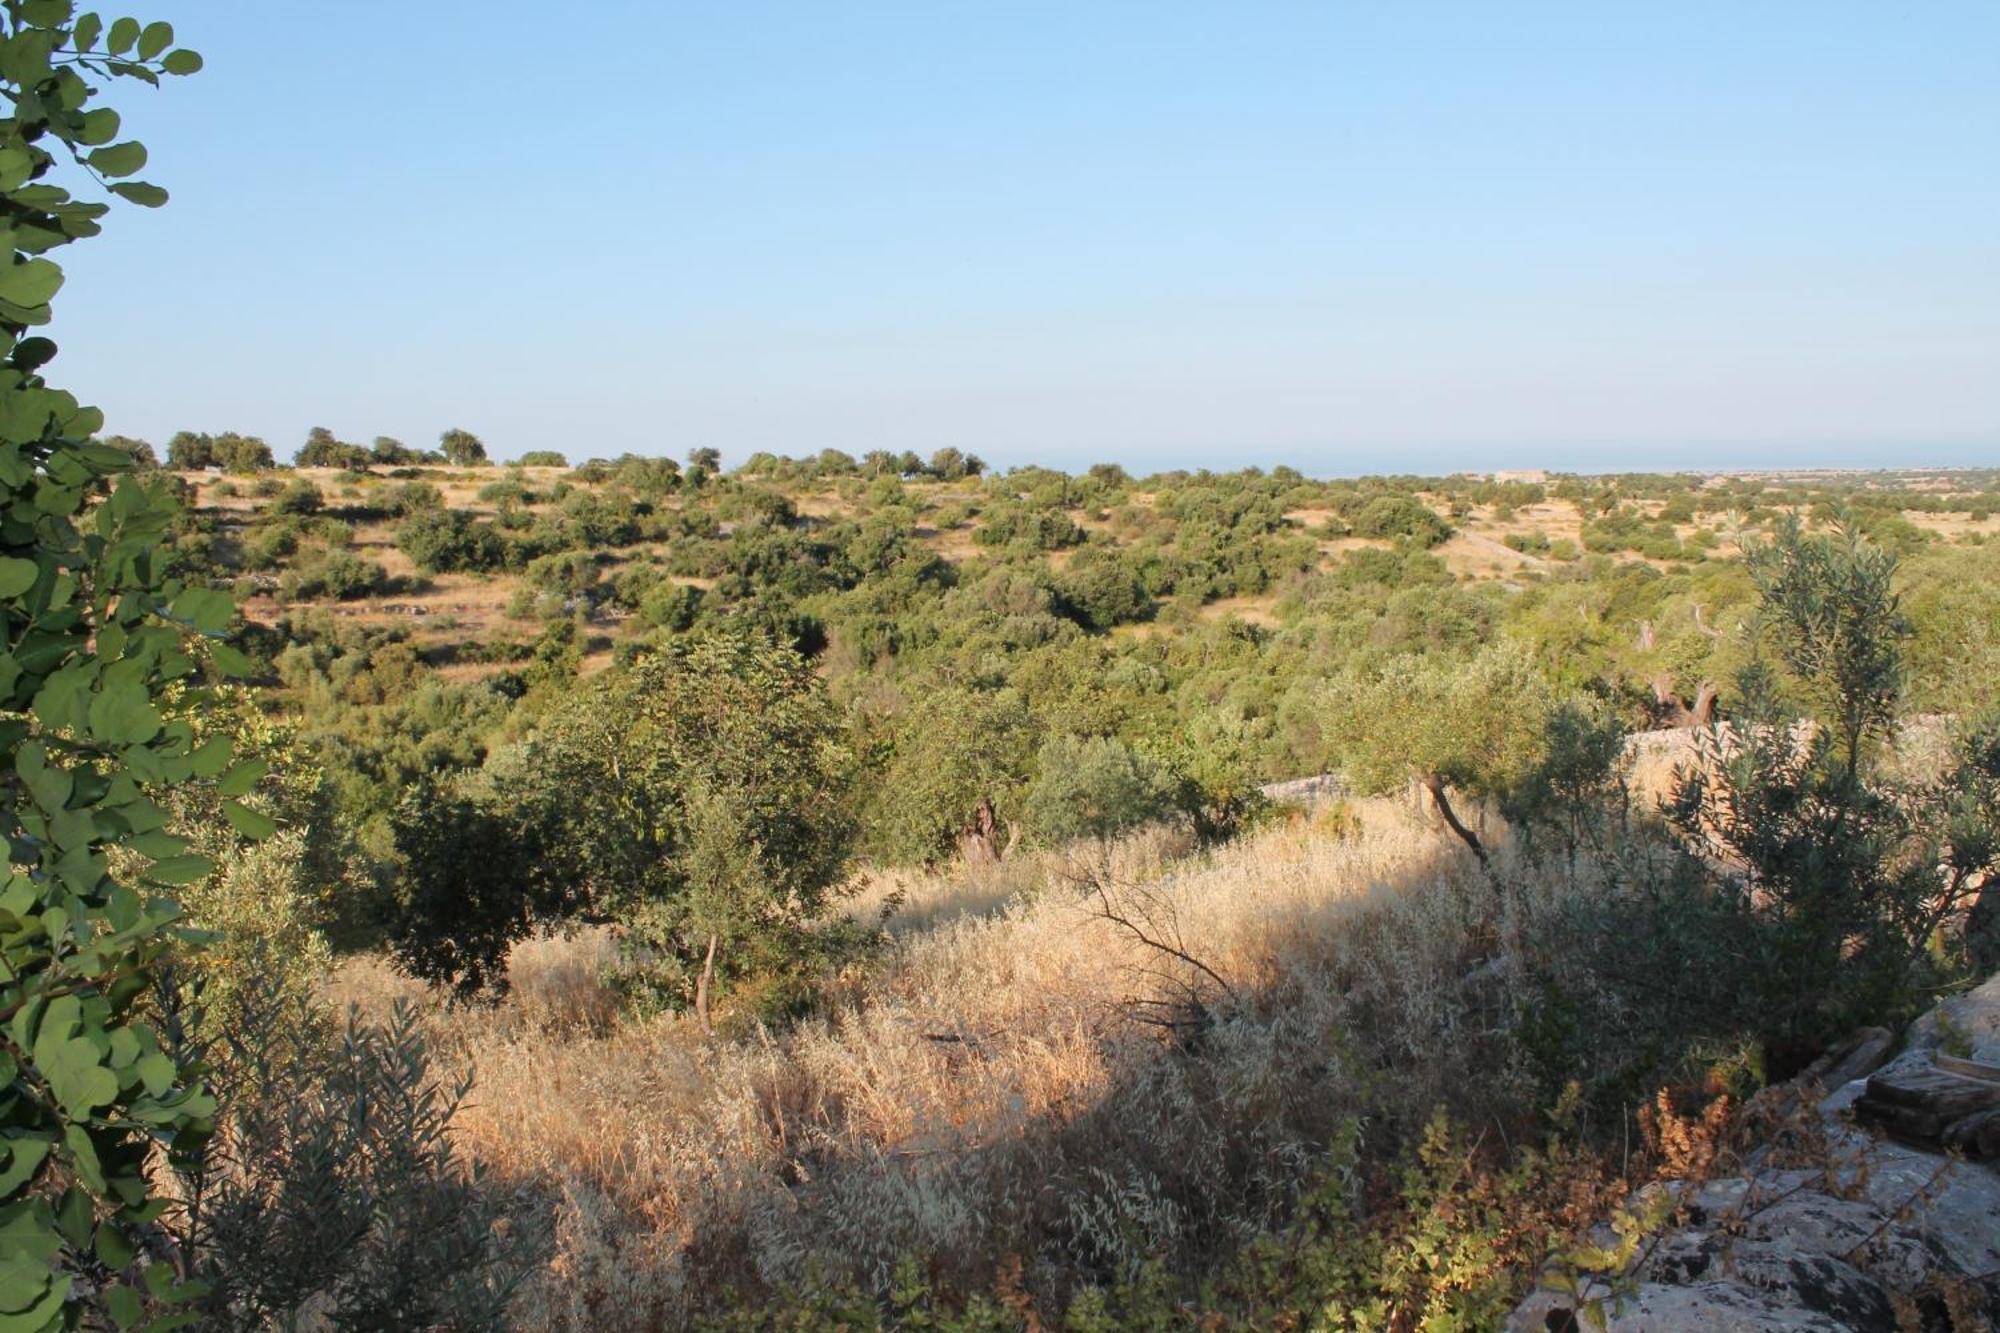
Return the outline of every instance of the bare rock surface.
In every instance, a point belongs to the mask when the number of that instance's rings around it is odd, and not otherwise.
[[[1632,1333],[1703,1329],[1729,1333],[2000,1327],[2000,1176],[1992,1163],[1960,1159],[1934,1147],[1886,1138],[1852,1124],[1853,1109],[1875,1079],[1907,1080],[1936,1070],[1938,1053],[1991,1062],[2000,1054],[2000,975],[1974,991],[1946,1002],[1912,1025],[1898,1054],[1870,1076],[1857,1076],[1824,1098],[1825,1139],[1812,1166],[1798,1167],[1768,1146],[1750,1152],[1741,1173],[1700,1184],[1653,1185],[1634,1199],[1634,1212],[1665,1189],[1683,1205],[1678,1222],[1641,1247],[1618,1296],[1597,1285],[1606,1328]],[[1577,1297],[1543,1290],[1520,1304],[1506,1326],[1520,1332],[1580,1328]],[[1870,1032],[1828,1062],[1827,1071],[1844,1074],[1881,1058],[1887,1048]],[[1596,1239],[1612,1240],[1608,1226]]]
[[[1347,785],[1342,775],[1328,773],[1268,784],[1260,788],[1260,794],[1274,803],[1300,805],[1310,807],[1343,799],[1349,794]]]

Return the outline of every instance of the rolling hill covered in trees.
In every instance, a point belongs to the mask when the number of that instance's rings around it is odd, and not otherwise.
[[[991,467],[963,453],[722,457],[710,447],[571,461],[554,447],[502,465],[459,426],[428,449],[313,430],[287,467],[254,435],[185,431],[155,449],[48,381],[58,248],[96,235],[109,209],[56,183],[62,171],[139,207],[166,203],[102,90],[198,72],[169,25],[80,14],[65,0],[0,5],[0,209],[13,251],[0,276],[0,825],[0,1328],[1493,1328],[1538,1283],[1565,1301],[1550,1325],[1614,1316],[1638,1269],[1756,1139],[1801,1177],[1848,1189],[1810,1083],[2000,966],[1999,472],[1313,478],[1286,469],[1154,474]],[[1917,1327],[1974,1327],[2000,1313],[1994,1277],[1946,1246],[1876,1247],[1911,1197],[1830,1264],[1842,1285]],[[1996,1051],[1945,1015],[1907,1053],[1978,1085]],[[1968,1153],[1991,1144],[1990,1105],[1903,1117]],[[1272,786],[1315,776],[1304,805]]]

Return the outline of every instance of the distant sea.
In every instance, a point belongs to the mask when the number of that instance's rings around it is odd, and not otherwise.
[[[1440,476],[1461,473],[1531,470],[1590,475],[1621,473],[1910,470],[2000,468],[2000,435],[1978,443],[1793,444],[1748,441],[1739,445],[1635,443],[1625,444],[1365,445],[1260,448],[1239,444],[1218,444],[1213,449],[1125,450],[1106,457],[1080,457],[1074,449],[986,455],[989,464],[1002,468],[1033,464],[1077,472],[1097,462],[1117,462],[1136,475],[1183,469],[1222,471],[1289,466],[1310,477],[1324,479],[1378,475]]]

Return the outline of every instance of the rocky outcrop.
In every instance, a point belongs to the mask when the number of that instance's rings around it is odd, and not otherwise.
[[[1976,990],[1939,1005],[1912,1025],[1904,1051],[1872,1074],[1851,1101],[1855,1119],[1919,1146],[1948,1147],[1991,1161],[2000,1149],[2000,1025],[2000,974]]]
[[[1275,803],[1311,807],[1344,799],[1351,793],[1342,775],[1329,773],[1311,776],[1266,785],[1258,789],[1264,798]]]
[[[2000,1176],[1993,1164],[1949,1155],[1938,1143],[1948,1126],[1907,1120],[1889,1128],[1917,1127],[1916,1141],[1897,1141],[1855,1115],[1856,1107],[1884,1101],[1882,1089],[1928,1087],[1944,1064],[2000,1065],[2000,975],[1974,991],[1946,1002],[1911,1026],[1896,1057],[1871,1072],[1866,1067],[1886,1054],[1885,1034],[1865,1033],[1821,1068],[1836,1078],[1855,1075],[1818,1101],[1811,1151],[1773,1142],[1749,1153],[1739,1174],[1700,1183],[1672,1182],[1650,1186],[1633,1200],[1632,1212],[1678,1204],[1674,1222],[1640,1246],[1630,1268],[1613,1283],[1587,1288],[1610,1330],[1653,1333],[1690,1329],[1739,1331],[1993,1328],[2000,1323]],[[1576,1296],[1544,1290],[1518,1306],[1507,1327],[1521,1332],[1582,1328]],[[1951,1098],[1975,1098],[1963,1088],[1947,1084]],[[1614,1235],[1607,1226],[1597,1240],[1609,1244]]]

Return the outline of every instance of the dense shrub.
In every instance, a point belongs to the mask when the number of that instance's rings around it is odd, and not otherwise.
[[[380,565],[344,550],[332,550],[287,574],[283,584],[286,597],[308,600],[326,598],[345,600],[376,595],[387,585],[387,573]]]
[[[693,625],[702,605],[703,595],[700,588],[684,584],[664,582],[657,585],[643,597],[638,608],[641,618],[649,624],[673,631],[684,631]]]
[[[974,532],[974,540],[986,546],[1009,546],[1038,551],[1056,550],[1080,544],[1085,536],[1082,528],[1067,514],[1059,510],[1032,507],[1018,503],[1004,502],[988,508],[982,523]]]
[[[454,903],[465,924],[418,948],[398,944],[428,975],[461,983],[489,975],[502,948],[541,920],[580,912],[619,921],[643,984],[702,1006],[714,979],[779,965],[811,946],[805,930],[834,894],[853,831],[840,791],[848,758],[826,691],[795,653],[743,635],[683,639],[596,678],[549,713],[531,744],[486,766],[490,815],[454,817],[443,826],[424,814],[404,822],[411,894]],[[481,841],[495,849],[485,866],[467,867],[456,852],[428,853],[441,837],[450,848],[466,828],[484,829]],[[412,912],[405,935],[437,929],[429,913]],[[497,877],[493,893],[467,891],[467,875]],[[508,866],[535,866],[532,875],[507,872]]]
[[[525,1253],[523,1237],[498,1230],[499,1200],[451,1144],[450,1127],[472,1085],[469,1076],[450,1083],[436,1077],[413,1011],[402,1006],[381,1026],[350,1016],[342,1031],[298,996],[269,990],[244,1003],[212,1056],[224,1108],[219,1133],[187,1171],[186,1255],[209,1289],[203,1299],[205,1327],[250,1330],[312,1322],[343,1330],[402,1328],[500,1329]]]
[[[539,590],[571,598],[584,596],[596,588],[599,580],[599,568],[596,556],[580,551],[571,551],[540,557],[530,562],[525,571],[528,583]]]
[[[423,511],[442,509],[444,504],[443,496],[439,489],[431,483],[412,480],[403,482],[388,490],[381,502],[390,513],[403,517],[407,517]]]
[[[1061,599],[1088,627],[1104,630],[1120,624],[1150,618],[1154,604],[1141,581],[1125,561],[1115,554],[1085,548],[1065,569],[1058,584]]]
[[[323,494],[318,486],[309,480],[299,479],[288,484],[276,495],[270,506],[270,512],[279,515],[310,516],[318,513],[324,506]]]
[[[1421,548],[1428,548],[1440,544],[1451,535],[1452,527],[1428,507],[1411,497],[1386,495],[1371,500],[1352,516],[1350,523],[1353,534],[1364,537],[1403,540]]]
[[[534,504],[539,502],[541,497],[520,480],[511,477],[491,483],[480,488],[477,498],[483,503],[508,507]]]
[[[295,524],[287,522],[261,524],[243,543],[241,560],[244,568],[253,571],[271,570],[278,567],[299,549],[299,529]]]
[[[396,531],[397,546],[421,570],[427,573],[493,571],[506,565],[508,554],[506,543],[492,527],[459,510],[425,508],[413,513]]]
[[[1043,845],[1057,845],[1080,838],[1104,838],[1168,816],[1175,810],[1168,781],[1158,769],[1115,738],[1081,738],[1065,736],[1049,740],[1036,755],[1036,776],[1023,801],[1026,828]]]

